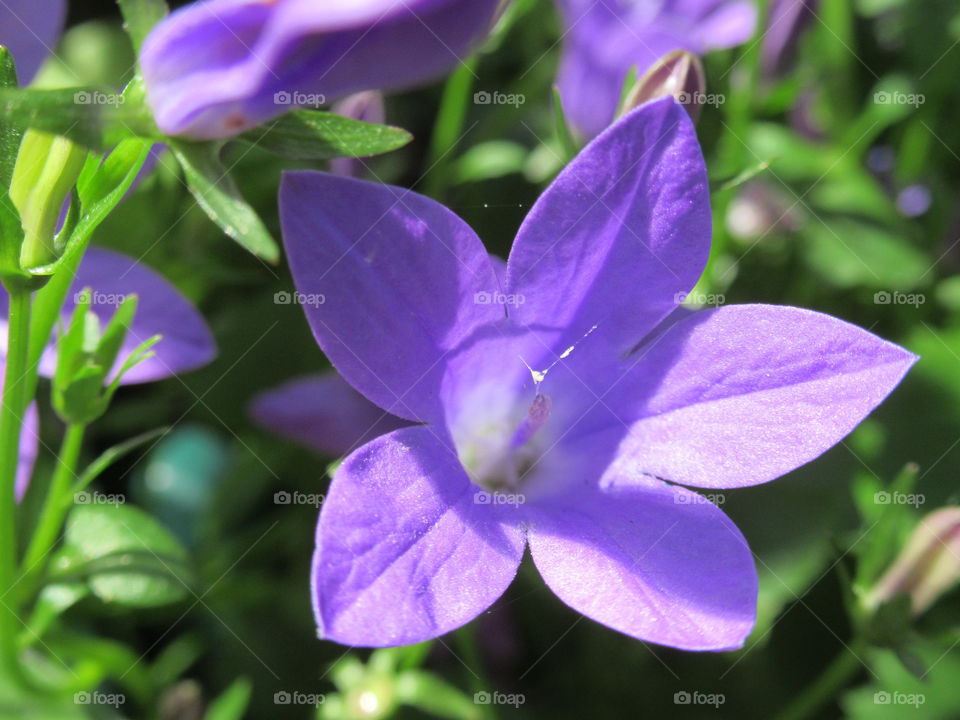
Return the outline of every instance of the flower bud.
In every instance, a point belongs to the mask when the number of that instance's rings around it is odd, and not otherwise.
[[[950,507],[938,510],[924,517],[914,530],[894,563],[879,580],[866,599],[866,605],[872,610],[901,593],[910,595],[912,612],[917,615],[925,611],[944,593],[960,580],[960,507]]]
[[[683,105],[692,119],[696,121],[705,97],[706,82],[703,67],[698,57],[688,51],[678,50],[669,53],[658,60],[636,83],[627,96],[622,109],[623,114],[646,102],[662,97],[673,96]]]
[[[29,128],[23,135],[12,177],[9,196],[19,213],[24,236],[20,251],[20,266],[27,270],[51,263],[60,256],[54,242],[54,237],[63,204],[78,179],[86,158],[86,151],[66,138]]]

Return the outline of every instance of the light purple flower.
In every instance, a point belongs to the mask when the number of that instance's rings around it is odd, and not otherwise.
[[[313,105],[369,89],[395,90],[422,83],[457,65],[489,29],[499,0],[273,0],[204,0],[177,11],[153,30],[142,49],[141,62],[150,103],[159,126],[166,134],[208,139],[227,137],[269,120],[296,105]]]
[[[379,407],[418,425],[391,431],[351,453],[338,468],[320,515],[312,579],[313,604],[321,637],[356,646],[396,646],[432,638],[464,624],[489,607],[512,582],[527,543],[540,574],[562,601],[596,621],[639,639],[695,651],[740,648],[755,620],[757,577],[749,548],[735,525],[709,499],[673,483],[703,488],[736,488],[767,482],[814,459],[850,432],[899,382],[916,357],[855,326],[806,309],[760,305],[731,306],[691,313],[674,311],[703,271],[710,245],[711,219],[706,171],[693,127],[682,107],[670,97],[639,107],[587,145],[538,200],[518,232],[502,286],[478,236],[450,210],[412,191],[314,172],[289,172],[280,190],[284,239],[298,291],[323,294],[326,302],[304,308],[317,341],[345,379]]]
[[[699,55],[711,50],[733,47],[747,41],[753,34],[756,24],[756,7],[750,0],[557,0],[565,29],[563,50],[557,80],[567,117],[580,132],[589,137],[596,135],[613,120],[624,82],[631,67],[636,67],[640,77],[659,58],[674,50],[686,50]]]
[[[770,5],[769,16],[762,46],[762,65],[764,74],[770,77],[778,77],[787,72],[793,62],[799,42],[803,33],[816,17],[819,0],[775,0]]]
[[[297,378],[277,388],[262,392],[253,399],[250,412],[254,420],[264,428],[290,438],[307,447],[327,456],[340,458],[374,438],[411,424],[384,411],[370,402],[343,380],[337,372],[331,372]]]
[[[31,81],[43,62],[53,51],[58,41],[65,22],[67,6],[65,0],[4,0],[0,5],[0,43],[8,48],[12,54],[17,67],[20,84],[25,85]]]
[[[216,354],[215,341],[202,316],[167,280],[135,259],[115,251],[93,247],[88,249],[77,271],[75,280],[62,312],[63,323],[67,323],[74,310],[79,293],[86,287],[92,290],[91,309],[104,327],[125,297],[130,294],[138,295],[138,309],[118,357],[117,368],[135,348],[153,335],[160,334],[163,339],[153,347],[154,356],[133,368],[122,377],[121,384],[128,385],[164,379],[198,368],[210,362]],[[28,486],[39,443],[37,412],[35,406],[31,406],[25,418],[21,439],[17,484],[17,498],[21,499]],[[39,371],[42,376],[52,377],[56,364],[56,344],[53,340],[42,355]],[[6,356],[7,326],[3,319],[0,323],[0,355]],[[6,317],[8,298],[6,292],[0,292],[0,317]]]

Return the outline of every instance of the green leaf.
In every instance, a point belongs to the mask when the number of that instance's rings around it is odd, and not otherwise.
[[[251,699],[252,687],[250,680],[244,677],[240,677],[233,682],[230,687],[213,701],[203,716],[204,720],[242,720]]]
[[[296,110],[282,116],[274,121],[243,134],[236,138],[284,157],[301,160],[328,159],[338,157],[365,157],[383,154],[407,145],[412,139],[412,135],[400,128],[363,122],[328,112],[305,110]]]
[[[471,698],[461,691],[435,675],[422,671],[407,671],[397,676],[395,683],[397,698],[400,703],[412,706],[438,717],[456,720],[475,720],[481,717],[478,707]]]
[[[492,179],[515,173],[521,173],[527,157],[527,149],[518,143],[507,141],[488,141],[477,145],[466,151],[456,162],[455,180],[459,183],[466,182],[475,182]]]
[[[177,601],[187,595],[189,579],[187,552],[169,530],[141,510],[124,505],[77,505],[68,519],[65,536],[67,549],[76,554],[73,570],[84,573],[94,594],[104,601],[132,607],[152,607]]]
[[[102,150],[133,136],[158,136],[149,111],[142,103],[129,100],[127,94],[120,94],[108,89],[87,87],[51,90],[0,88],[0,125],[8,125],[21,130],[29,127],[66,137],[76,143],[97,151]]]
[[[219,155],[220,145],[213,143],[190,143],[178,141],[170,141],[173,151],[184,170],[188,186],[197,202],[210,218],[228,235],[253,254],[272,263],[279,262],[279,248],[255,211],[242,197],[239,190],[221,161]]]
[[[80,492],[114,463],[136,449],[164,435],[169,431],[170,427],[162,427],[141,434],[108,449],[95,459],[80,475],[74,487],[74,492]]]
[[[118,4],[124,19],[124,26],[130,36],[135,49],[139,52],[144,40],[152,28],[169,14],[169,9],[165,0],[118,0]]]
[[[574,158],[578,151],[578,146],[567,120],[563,105],[562,100],[558,87],[554,86],[552,90],[554,118],[555,129],[566,163]]]

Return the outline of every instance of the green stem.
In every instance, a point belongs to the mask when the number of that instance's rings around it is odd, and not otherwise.
[[[775,720],[801,720],[815,715],[821,708],[832,700],[856,675],[861,668],[860,654],[867,649],[863,641],[856,641],[837,656],[811,685],[810,685],[783,710],[775,716]]]
[[[462,627],[455,631],[458,647],[464,658],[464,662],[470,672],[470,683],[474,693],[491,691],[483,667],[482,659],[476,641],[473,624]],[[493,705],[477,705],[481,717],[485,720],[496,720],[496,712]]]
[[[71,424],[67,426],[58,457],[58,463],[52,479],[50,487],[35,530],[26,552],[22,566],[27,590],[31,589],[32,579],[42,573],[47,555],[58,539],[64,518],[70,506],[71,495],[77,475],[77,465],[82,447],[86,424]]]
[[[0,655],[8,677],[23,678],[17,651],[17,635],[19,631],[18,607],[13,590],[16,584],[17,555],[16,506],[15,489],[22,423],[27,401],[25,377],[28,357],[31,303],[30,292],[9,287],[8,340],[5,376],[2,397],[3,408],[0,412],[0,534],[0,594],[5,600],[0,605]]]

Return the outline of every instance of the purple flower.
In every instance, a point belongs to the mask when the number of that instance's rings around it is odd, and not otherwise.
[[[816,16],[816,11],[820,0],[774,0],[770,7],[767,30],[764,36],[762,48],[762,62],[764,73],[772,77],[777,77],[786,73],[793,62],[801,36]]]
[[[68,322],[80,293],[85,287],[92,290],[91,309],[104,327],[125,297],[135,293],[139,299],[137,312],[117,359],[118,367],[137,346],[154,335],[161,334],[163,339],[152,348],[155,355],[124,374],[121,384],[128,385],[164,379],[195,369],[210,362],[216,354],[215,342],[203,318],[183,296],[164,278],[133,258],[111,250],[89,248],[79,266],[73,286],[62,311],[63,323]],[[31,405],[25,418],[22,432],[16,491],[19,500],[28,487],[39,444],[38,425],[36,407]],[[42,355],[39,371],[42,376],[52,377],[56,364],[56,346],[53,340]],[[7,321],[0,321],[0,337],[3,343],[2,354],[6,353]],[[0,315],[6,316],[8,299],[6,293],[0,293]]]
[[[12,54],[17,67],[20,84],[25,85],[31,81],[42,63],[53,50],[59,39],[66,17],[66,0],[4,0],[0,5],[0,43],[8,48]]]
[[[205,0],[175,12],[152,31],[142,49],[141,62],[150,102],[159,126],[166,134],[208,139],[227,137],[267,121],[296,105],[313,105],[367,89],[393,90],[422,83],[457,65],[490,27],[499,0],[273,0]]]
[[[639,107],[590,143],[541,196],[518,232],[503,284],[476,234],[450,210],[412,191],[314,172],[289,172],[280,190],[284,239],[298,291],[323,294],[326,302],[305,307],[316,340],[347,382],[384,410],[417,424],[382,435],[350,454],[335,473],[318,525],[311,589],[320,636],[359,647],[401,645],[432,638],[464,624],[490,606],[511,583],[527,543],[544,581],[568,606],[612,628],[644,640],[691,650],[725,650],[741,646],[755,619],[757,579],[749,548],[735,525],[707,498],[673,483],[714,490],[765,483],[819,456],[851,431],[898,383],[916,358],[901,348],[840,320],[800,308],[759,305],[728,306],[697,312],[676,311],[679,299],[695,285],[709,254],[711,219],[706,171],[693,127],[683,107],[670,97]]]
[[[596,135],[613,120],[623,85],[630,68],[636,66],[639,77],[659,58],[674,50],[686,50],[699,55],[711,50],[729,48],[747,41],[753,34],[756,23],[755,4],[746,0],[657,0],[650,2],[631,0],[557,0],[565,27],[564,46],[557,80],[568,118],[579,131],[589,137]]]
[[[294,379],[277,388],[262,392],[253,399],[250,413],[253,419],[264,428],[290,438],[307,447],[330,457],[342,457],[371,439],[411,424],[384,411],[364,398],[334,371]]]

